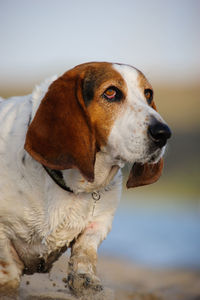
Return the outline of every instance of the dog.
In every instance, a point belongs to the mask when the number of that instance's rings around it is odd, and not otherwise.
[[[78,65],[61,76],[51,78],[35,88],[30,95],[15,97],[0,101],[0,273],[0,295],[16,292],[22,275],[49,271],[53,263],[68,248],[72,248],[69,263],[68,286],[76,294],[80,294],[86,289],[99,291],[103,288],[96,274],[97,250],[99,245],[106,237],[111,228],[113,217],[120,199],[122,182],[121,168],[128,163],[133,164],[127,183],[128,188],[150,184],[159,179],[163,166],[163,158],[167,141],[171,135],[171,130],[157,111],[153,98],[153,89],[143,74],[134,67],[122,64],[102,62],[94,62]]]

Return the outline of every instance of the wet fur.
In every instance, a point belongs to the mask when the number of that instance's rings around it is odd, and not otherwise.
[[[163,155],[164,149],[154,149],[149,140],[147,134],[148,123],[152,115],[162,121],[153,104],[149,106],[146,102],[142,89],[149,84],[143,75],[133,67],[116,64],[102,63],[93,63],[79,66],[67,72],[59,78],[55,77],[36,87],[30,95],[2,100],[0,106],[0,164],[1,168],[0,179],[0,293],[11,290],[17,290],[23,273],[46,272],[51,268],[52,264],[69,246],[72,250],[71,257],[69,263],[69,287],[77,294],[82,292],[87,282],[90,288],[96,291],[101,290],[101,285],[96,273],[97,247],[106,237],[111,228],[112,220],[120,198],[122,181],[120,168],[127,162],[156,163]],[[53,181],[43,168],[42,164],[62,170],[64,180],[75,193],[70,193],[63,190]],[[123,101],[113,104],[107,102],[102,97],[103,90],[111,85],[115,85],[123,91]],[[158,179],[152,171],[149,184]],[[96,201],[92,192],[98,192],[100,200]],[[130,187],[133,186],[134,177],[130,179]],[[137,185],[142,185],[142,175]]]

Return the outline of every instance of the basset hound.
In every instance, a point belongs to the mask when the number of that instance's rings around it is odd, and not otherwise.
[[[143,74],[132,66],[114,63],[94,62],[79,65],[60,76],[52,78],[34,89],[31,95],[0,100],[0,262],[0,291],[1,297],[18,289],[21,275],[49,271],[53,263],[67,248],[72,248],[69,263],[68,286],[78,296],[87,289],[97,291],[103,289],[96,273],[97,247],[106,237],[111,228],[112,221],[120,198],[122,182],[121,168],[127,163],[133,164],[127,183],[128,188],[154,183],[160,177],[163,166],[163,157],[166,143],[171,134],[170,129],[157,111],[153,98],[153,89]]]

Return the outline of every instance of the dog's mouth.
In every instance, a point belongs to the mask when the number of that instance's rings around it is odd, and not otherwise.
[[[150,154],[148,156],[147,161],[144,162],[148,163],[152,163],[150,164],[156,163],[163,157],[165,150],[166,147],[164,147],[162,148],[160,150],[160,148],[153,152],[154,153],[150,152]]]
[[[127,164],[132,164],[137,163],[142,165],[143,164],[148,163],[152,164],[156,163],[163,157],[165,150],[166,147],[160,148],[151,147],[153,146],[151,144],[143,157],[139,157],[135,159],[131,160],[127,160],[126,158],[121,155],[116,156],[114,160],[117,165],[119,165],[119,167],[122,167]]]
[[[131,161],[132,164],[137,163],[135,164],[140,164],[142,165],[147,163],[151,164],[155,164],[163,157],[165,152],[166,146],[165,146],[161,148],[155,147],[156,146],[151,144],[153,143],[150,143],[143,155],[142,157],[139,157],[133,161]]]

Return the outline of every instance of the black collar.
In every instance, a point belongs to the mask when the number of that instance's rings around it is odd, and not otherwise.
[[[58,185],[63,189],[68,192],[73,193],[73,191],[67,186],[66,186],[63,176],[62,172],[59,170],[57,170],[51,169],[43,165],[44,168],[48,174],[54,181],[57,185]]]

